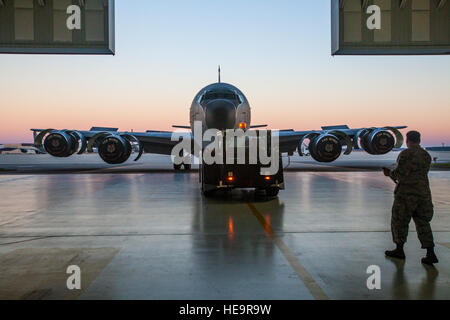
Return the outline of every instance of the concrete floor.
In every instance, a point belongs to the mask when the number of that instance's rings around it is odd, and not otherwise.
[[[267,200],[249,191],[238,191],[211,199],[202,198],[198,186],[197,173],[0,175],[0,299],[368,299],[450,299],[450,172],[431,172],[431,178],[437,214],[433,222],[440,264],[433,268],[421,265],[420,260],[423,254],[413,228],[406,248],[407,260],[403,263],[385,258],[383,252],[392,246],[389,230],[393,184],[376,172],[286,172],[287,189],[277,199]],[[82,272],[82,290],[70,292],[66,287],[67,265],[79,265]],[[366,270],[371,264],[381,267],[381,290],[368,291]]]

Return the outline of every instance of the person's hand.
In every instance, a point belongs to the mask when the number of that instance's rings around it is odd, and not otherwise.
[[[384,175],[387,177],[390,177],[391,175],[391,170],[387,168],[383,168]]]

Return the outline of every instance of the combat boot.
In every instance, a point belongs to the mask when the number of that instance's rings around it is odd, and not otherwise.
[[[390,251],[386,251],[385,254],[388,257],[395,258],[403,260],[407,259],[406,258],[403,248],[403,245],[397,245],[397,248],[394,250]]]
[[[428,250],[427,248],[427,253],[426,257],[421,260],[423,264],[429,265],[433,265],[434,264],[439,263],[439,261],[435,253],[433,248],[429,248]]]

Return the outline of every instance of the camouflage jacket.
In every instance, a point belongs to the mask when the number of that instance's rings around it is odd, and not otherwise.
[[[428,152],[419,146],[413,146],[401,152],[398,158],[397,164],[397,168],[391,172],[391,177],[398,182],[395,192],[396,195],[413,195],[425,198],[431,198],[431,194],[428,176],[432,159]]]

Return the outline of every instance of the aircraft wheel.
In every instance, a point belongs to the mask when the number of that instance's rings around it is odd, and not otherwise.
[[[184,170],[188,171],[191,170],[192,166],[191,164],[184,164]]]
[[[176,171],[180,171],[182,169],[182,165],[175,165],[174,163],[174,170]]]
[[[278,196],[280,190],[279,188],[271,187],[272,188],[267,188],[266,191],[266,195],[269,197],[274,197]]]

